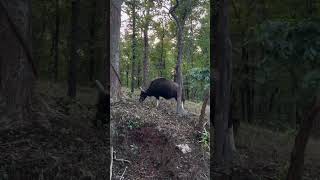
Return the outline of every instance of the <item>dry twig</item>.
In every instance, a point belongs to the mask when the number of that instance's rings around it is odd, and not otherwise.
[[[126,171],[127,167],[126,165],[125,169],[120,178],[120,180],[123,180],[125,178],[123,177]]]
[[[110,154],[111,156],[110,169],[110,180],[112,180],[112,173],[113,159],[113,146],[111,146],[111,150]]]

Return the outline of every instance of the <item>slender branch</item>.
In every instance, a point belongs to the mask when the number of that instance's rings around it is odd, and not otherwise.
[[[111,62],[110,64],[111,66],[120,84],[121,85],[122,84],[121,81],[119,74],[117,72]]]
[[[2,0],[0,0],[0,7],[3,11],[11,29],[16,37],[20,43],[26,55],[28,60],[31,65],[33,72],[36,78],[38,75],[35,65],[33,61],[32,55],[30,49],[29,49],[25,39],[23,37],[21,33],[20,34],[17,27],[13,22],[13,21],[10,16],[5,4],[4,3]]]
[[[125,169],[120,178],[120,180],[124,179],[124,175],[127,169],[127,165],[125,168]]]
[[[130,164],[131,164],[131,161],[124,159],[117,159],[116,156],[113,160],[115,161],[126,162]]]
[[[181,25],[179,20],[176,14],[176,8],[177,8],[179,4],[179,0],[176,0],[176,4],[169,9],[169,12],[176,22],[177,26],[179,29],[180,31],[181,29]]]
[[[112,145],[110,149],[111,153],[110,151],[111,158],[110,162],[111,160],[110,165],[110,170],[109,168],[110,174],[110,180],[112,180],[112,176],[113,162],[113,147]]]

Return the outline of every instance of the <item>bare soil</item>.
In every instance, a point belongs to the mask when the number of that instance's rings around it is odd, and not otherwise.
[[[125,179],[209,179],[209,150],[200,143],[199,138],[196,134],[194,129],[194,125],[198,120],[198,116],[192,115],[178,116],[175,112],[175,102],[171,101],[161,100],[159,107],[155,107],[155,100],[151,98],[147,99],[144,103],[140,104],[135,98],[126,98],[119,102],[111,104],[112,123],[114,123],[113,135],[113,143],[116,153],[116,157],[126,159],[132,163],[124,163],[115,161],[113,171],[115,179],[119,179],[126,168]],[[180,144],[186,144],[191,148],[191,152],[185,154],[176,146]]]

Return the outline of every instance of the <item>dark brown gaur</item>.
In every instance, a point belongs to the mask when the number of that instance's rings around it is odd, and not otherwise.
[[[162,77],[155,79],[150,83],[149,87],[145,90],[144,89],[140,87],[141,90],[140,99],[139,98],[140,103],[144,101],[148,96],[154,96],[157,100],[157,108],[159,104],[159,98],[162,97],[166,99],[168,99],[175,98],[177,102],[177,100],[178,84],[170,80],[168,80]],[[182,92],[182,109],[185,100],[184,98],[184,94]]]

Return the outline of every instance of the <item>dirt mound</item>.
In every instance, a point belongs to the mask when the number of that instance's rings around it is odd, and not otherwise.
[[[197,120],[198,117],[192,115],[180,117],[175,112],[175,104],[170,101],[161,101],[160,106],[156,108],[151,98],[142,104],[132,99],[125,99],[111,105],[111,118],[113,125],[113,142],[117,158],[122,158],[130,161],[131,163],[127,163],[115,162],[113,170],[114,178],[118,180],[126,169],[126,171],[123,176],[126,179],[209,179],[209,158],[208,149],[204,148],[195,135],[193,125]],[[180,144],[186,144],[191,148],[191,152],[185,154],[176,147]]]
[[[147,127],[142,127],[138,129],[133,130],[129,135],[131,142],[137,145],[140,150],[135,159],[136,160],[133,165],[135,168],[139,168],[139,176],[135,177],[150,177],[148,178],[155,177],[172,178],[178,173],[176,168],[178,164],[177,163],[177,159],[180,155],[180,153],[173,143],[169,141],[169,138],[159,132],[158,130],[151,126],[145,126]]]

